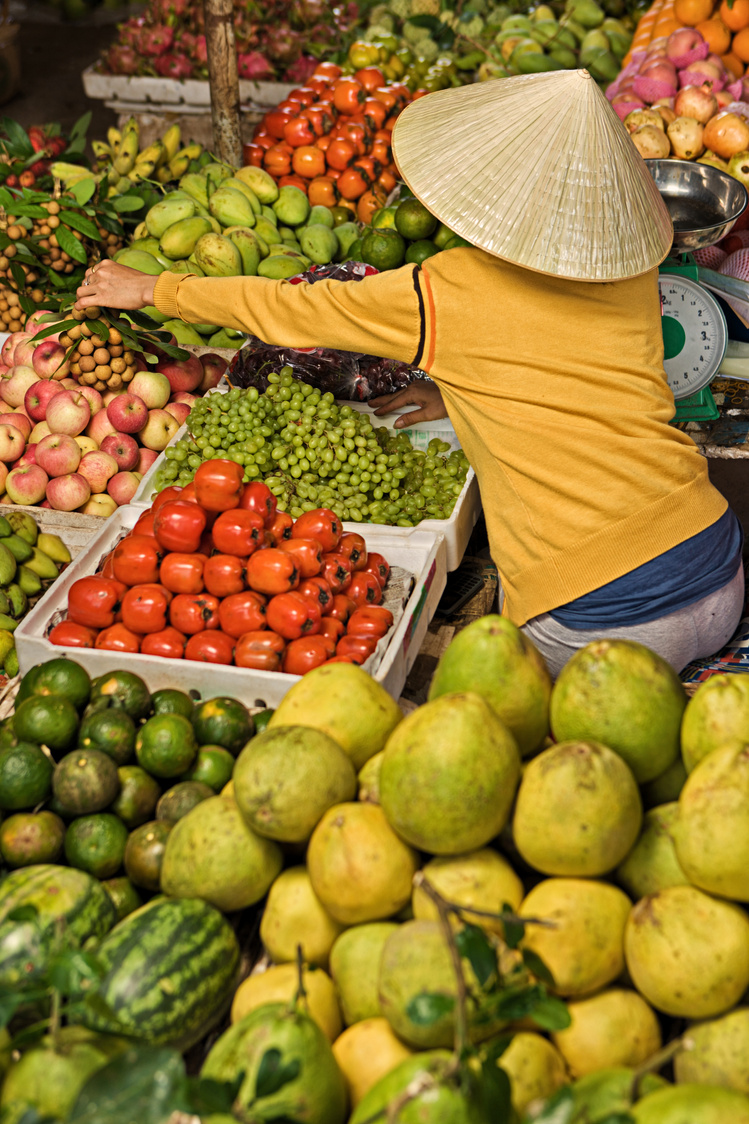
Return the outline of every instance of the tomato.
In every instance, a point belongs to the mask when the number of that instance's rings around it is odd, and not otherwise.
[[[318,633],[322,617],[319,606],[295,592],[276,595],[268,603],[266,610],[266,617],[268,628],[288,640],[293,640],[305,635]]]
[[[290,538],[294,527],[294,520],[287,512],[276,512],[271,521],[266,525],[266,529],[273,540],[273,545],[277,545],[282,541]]]
[[[372,574],[364,572],[354,573],[346,592],[348,596],[360,607],[367,605],[379,605],[383,597],[382,588],[377,578]]]
[[[351,656],[361,664],[376,650],[377,640],[373,637],[367,637],[346,635],[338,641],[336,648],[336,655],[343,656]]]
[[[316,134],[310,121],[300,113],[288,120],[284,128],[284,142],[293,149],[312,146],[316,138]]]
[[[194,479],[195,493],[198,503],[209,512],[222,512],[236,508],[239,504],[243,489],[243,467],[233,461],[218,458],[205,461],[197,468]]]
[[[370,552],[368,556],[367,564],[363,572],[373,573],[382,587],[386,586],[390,571],[390,567],[384,556],[376,552]]]
[[[133,632],[121,623],[115,623],[98,634],[94,645],[96,649],[107,650],[119,652],[138,653],[140,649],[142,637],[138,634]]]
[[[284,109],[276,108],[265,115],[263,122],[265,129],[270,136],[279,140],[283,139],[285,126],[295,115],[296,110],[290,109]]]
[[[311,599],[319,607],[322,614],[326,613],[332,604],[333,595],[329,583],[323,578],[319,576],[314,576],[301,582],[296,592],[303,597]]]
[[[130,535],[116,545],[113,555],[113,568],[115,579],[129,586],[145,583],[154,583],[158,582],[160,564],[164,554],[157,541],[152,536]]]
[[[261,516],[267,526],[273,521],[277,510],[277,499],[266,485],[258,480],[245,485],[242,494],[239,505],[240,509],[252,511]]]
[[[212,529],[212,536],[215,549],[221,553],[245,558],[252,554],[264,540],[264,518],[255,511],[236,509],[222,512],[216,520]]]
[[[245,581],[245,566],[243,561],[235,556],[223,554],[211,555],[205,563],[203,570],[203,581],[208,592],[217,597],[221,598],[240,593],[246,588]]]
[[[150,512],[154,515],[163,504],[178,499],[185,499],[184,493],[186,489],[176,485],[165,487],[152,501]]]
[[[94,648],[97,633],[94,629],[88,628],[71,620],[63,620],[50,631],[47,638],[53,645],[69,647]]]
[[[284,673],[295,675],[302,675],[326,662],[334,652],[330,650],[330,645],[326,637],[314,635],[292,640],[287,646],[283,654],[281,668]]]
[[[167,551],[191,553],[198,549],[202,535],[206,527],[206,514],[198,504],[177,500],[161,505],[153,519],[154,534],[159,544]]]
[[[355,71],[354,79],[367,92],[372,93],[377,89],[386,86],[386,81],[382,72],[379,68],[373,66],[369,66]]]
[[[332,605],[328,612],[327,616],[337,619],[346,624],[353,613],[358,607],[349,597],[344,594],[335,594],[333,598]]]
[[[185,659],[215,664],[232,664],[234,655],[234,639],[219,630],[211,630],[190,636],[185,646],[184,655]]]
[[[184,655],[184,650],[187,638],[185,634],[170,626],[161,631],[149,634],[144,637],[141,644],[141,654],[159,656],[171,659],[181,659]]]
[[[332,552],[323,555],[323,567],[321,573],[328,582],[333,593],[337,594],[346,590],[351,582],[352,572],[352,566],[348,558],[336,552]]]
[[[393,616],[389,609],[377,605],[367,605],[357,609],[348,620],[346,628],[347,634],[351,636],[370,636],[378,639],[386,634],[393,624]]]
[[[317,176],[325,175],[326,165],[324,152],[315,145],[304,145],[296,148],[292,159],[292,171],[306,179],[312,179]]]
[[[133,633],[144,634],[162,631],[166,626],[170,599],[167,593],[161,586],[152,584],[133,587],[124,594],[122,601],[122,623]]]
[[[341,75],[342,71],[341,67],[331,62],[323,62],[318,64],[313,73],[313,79],[324,78],[330,81],[334,81]]]
[[[279,670],[281,665],[281,658],[286,646],[285,640],[278,634],[268,631],[250,631],[238,639],[235,649],[235,664],[240,667],[271,671]]]
[[[266,600],[262,595],[252,591],[244,591],[224,598],[219,605],[219,627],[231,637],[238,638],[247,632],[264,630],[267,626],[266,615]]]
[[[70,620],[89,629],[100,629],[109,627],[115,623],[117,613],[127,586],[117,580],[98,576],[89,576],[77,580],[71,585],[68,596],[68,615]]]
[[[253,553],[248,560],[246,570],[247,584],[255,591],[273,596],[277,594],[288,592],[299,585],[300,577],[296,562],[293,556],[287,554],[276,548],[270,548]]]
[[[364,86],[354,78],[341,78],[333,86],[335,108],[342,114],[354,114],[364,102],[367,96]]]
[[[304,538],[295,536],[278,544],[278,549],[293,556],[298,567],[301,580],[313,577],[319,574],[323,564],[323,553],[322,546],[319,541],[313,538]]]
[[[346,625],[341,621],[331,616],[323,616],[320,628],[320,635],[324,635],[335,645],[340,638],[346,633]]]
[[[324,552],[331,552],[336,550],[343,532],[341,522],[337,515],[329,509],[319,508],[303,514],[293,523],[293,536],[299,538],[312,538],[320,542]]]
[[[354,572],[366,569],[368,554],[365,541],[362,535],[355,532],[347,532],[342,537],[336,552],[348,558],[352,565]]]
[[[182,632],[192,635],[207,629],[217,629],[219,625],[219,618],[218,614],[219,602],[215,596],[204,593],[192,595],[186,594],[180,594],[174,597],[169,610],[169,621],[172,626]]]
[[[143,534],[149,536],[155,537],[154,528],[154,511],[151,509],[141,515],[133,528],[133,534]]]
[[[166,555],[161,564],[159,574],[160,583],[168,590],[174,593],[194,594],[202,592],[204,585],[203,574],[207,559],[202,553],[186,553],[174,552]]]

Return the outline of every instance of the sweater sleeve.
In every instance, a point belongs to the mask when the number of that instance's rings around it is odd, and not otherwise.
[[[313,284],[297,284],[258,277],[202,278],[165,272],[157,278],[153,301],[160,312],[190,323],[211,323],[252,333],[269,345],[296,347],[323,347],[362,353],[413,363],[420,351],[423,332],[423,315],[418,266],[409,265],[354,281],[322,280]]]

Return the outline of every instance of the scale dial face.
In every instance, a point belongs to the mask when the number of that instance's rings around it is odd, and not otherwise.
[[[708,385],[718,371],[726,350],[728,335],[725,318],[717,299],[701,285],[691,279],[674,274],[662,273],[659,278],[664,346],[664,363],[668,384],[677,400],[693,395]]]

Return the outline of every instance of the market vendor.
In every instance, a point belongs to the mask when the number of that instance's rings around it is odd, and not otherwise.
[[[491,548],[505,594],[503,612],[531,637],[555,675],[576,649],[604,635],[637,640],[659,653],[678,669],[723,647],[737,627],[743,604],[742,531],[723,496],[710,484],[707,463],[688,435],[669,425],[675,406],[664,372],[657,267],[670,250],[673,232],[669,214],[644,163],[595,82],[582,70],[496,80],[431,94],[406,108],[393,132],[393,153],[403,179],[435,216],[471,244],[354,283],[330,280],[304,286],[255,277],[204,278],[165,272],[156,279],[106,260],[87,272],[76,307],[100,305],[129,310],[153,304],[166,316],[246,330],[272,345],[336,348],[404,361],[424,370],[432,379],[376,403],[382,412],[418,404],[409,421],[448,415],[478,478]]]

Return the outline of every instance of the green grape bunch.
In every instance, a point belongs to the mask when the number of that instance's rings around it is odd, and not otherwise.
[[[288,366],[268,375],[267,391],[234,387],[227,393],[211,393],[195,403],[187,421],[188,434],[165,450],[165,458],[154,480],[157,492],[171,485],[187,486],[204,459],[227,458],[243,466],[245,482],[263,480],[277,498],[279,509],[297,518],[304,512],[327,506],[343,520],[411,527],[426,519],[448,519],[463,488],[470,467],[464,454],[435,437],[425,450],[415,449],[406,434],[374,426],[369,416],[335,400],[334,396],[294,379]]]

